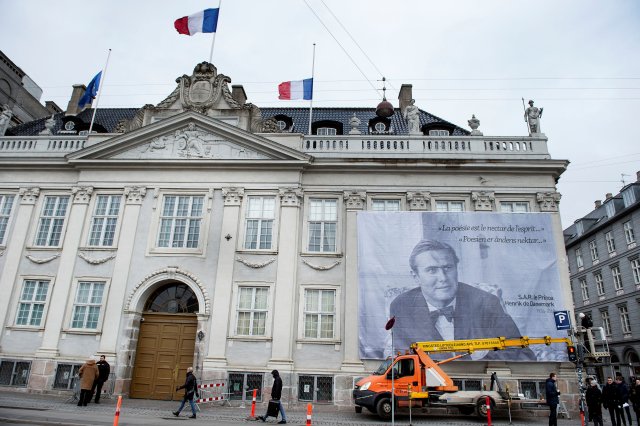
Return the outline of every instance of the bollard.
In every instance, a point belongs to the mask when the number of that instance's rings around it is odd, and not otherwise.
[[[486,396],[486,401],[487,419],[487,426],[491,426],[492,425],[491,418],[491,401],[489,396]]]
[[[312,404],[308,402],[307,409],[306,422],[306,426],[311,426],[312,410]]]
[[[255,418],[256,403],[257,395],[257,389],[254,389],[253,392],[252,399],[251,412],[250,416],[251,418]]]
[[[113,426],[118,426],[119,420],[120,412],[122,401],[122,397],[120,394],[118,397],[115,415],[114,414],[114,419]]]

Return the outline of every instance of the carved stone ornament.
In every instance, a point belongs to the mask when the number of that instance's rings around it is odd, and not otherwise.
[[[489,192],[481,191],[479,192],[472,192],[472,199],[475,204],[475,211],[493,211],[493,204],[495,200],[494,192]]]
[[[407,199],[409,203],[409,209],[418,211],[423,210],[427,210],[430,202],[430,192],[407,192]]]
[[[366,192],[362,191],[344,191],[344,197],[345,203],[347,210],[361,210],[365,207],[366,199]]]
[[[114,253],[108,256],[101,258],[92,258],[82,252],[78,252],[78,257],[79,257],[84,260],[88,263],[94,265],[101,264],[106,262],[116,257],[116,254]]]
[[[541,212],[558,212],[558,204],[561,198],[561,194],[557,192],[542,192],[536,194],[537,201]]]
[[[273,118],[267,118],[269,119],[265,119],[262,123],[262,126],[261,133],[276,133],[280,132],[280,130],[277,124],[277,121]]]
[[[303,196],[303,192],[301,188],[296,188],[292,187],[290,188],[280,188],[279,193],[280,201],[282,206],[287,206],[298,207],[301,205],[301,201]]]
[[[55,115],[50,116],[45,122],[44,126],[46,128],[39,133],[41,135],[50,135],[54,134],[54,129],[56,124]]]
[[[240,206],[241,202],[244,195],[244,188],[229,187],[227,188],[222,188],[222,193],[224,200],[224,206]]]
[[[71,187],[71,191],[73,195],[73,202],[79,204],[88,204],[90,200],[93,191],[93,187],[87,186],[86,187],[82,186],[83,187]]]
[[[315,270],[322,271],[330,270],[341,263],[341,260],[336,260],[330,264],[325,266],[321,265],[316,265],[311,263],[305,259],[301,259],[304,264],[310,267]]]
[[[59,257],[60,257],[60,252],[49,257],[43,258],[37,258],[29,254],[25,256],[27,259],[34,263],[38,264],[42,264],[47,263]]]
[[[473,136],[482,136],[483,134],[482,132],[478,130],[478,128],[480,124],[480,120],[476,118],[474,114],[472,114],[472,118],[468,120],[468,124],[471,129],[472,129],[471,134]]]
[[[19,193],[19,197],[20,195],[23,204],[34,204],[38,197],[40,192],[40,188],[36,187],[30,187],[28,188],[20,188]]]
[[[355,111],[350,119],[349,123],[351,127],[352,128],[348,131],[350,135],[354,135],[361,134],[361,130],[360,132],[359,127],[361,124],[361,120],[357,117]]]
[[[141,204],[146,194],[146,187],[138,186],[130,186],[124,188],[124,194],[126,197],[126,204]]]
[[[237,261],[251,268],[258,269],[258,268],[262,268],[272,263],[277,259],[273,258],[272,258],[262,262],[251,262],[248,260],[240,257],[236,257],[236,261]]]

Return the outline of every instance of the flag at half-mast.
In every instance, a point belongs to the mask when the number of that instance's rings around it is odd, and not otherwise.
[[[177,19],[174,23],[174,26],[178,33],[191,36],[199,32],[204,33],[215,33],[217,29],[217,25],[219,14],[219,8],[209,8],[194,14]]]
[[[289,81],[279,84],[278,89],[279,95],[279,99],[286,100],[293,100],[297,99],[312,100],[313,94],[313,78],[309,78],[304,80],[296,81]]]
[[[101,71],[95,75],[88,85],[84,93],[78,101],[78,107],[83,108],[88,104],[92,103],[93,99],[95,99],[99,89],[101,77],[103,72]]]

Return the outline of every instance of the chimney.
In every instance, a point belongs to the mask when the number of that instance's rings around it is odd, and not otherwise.
[[[399,105],[402,115],[405,109],[410,103],[413,98],[412,93],[412,84],[402,84],[399,93],[398,97],[399,101]]]
[[[636,174],[637,182],[640,182],[640,171],[637,171]]]
[[[63,111],[55,102],[51,101],[46,101],[45,103],[45,107],[48,111],[49,113],[54,114],[63,112]]]
[[[612,198],[612,193],[607,193],[605,197],[607,201],[608,200]]]
[[[66,110],[66,115],[76,115],[81,112],[78,106],[78,102],[86,90],[86,86],[83,84],[74,84],[73,87],[72,95]]]
[[[232,85],[232,98],[237,101],[240,105],[244,105],[245,104],[247,100],[247,96],[245,91],[242,85]]]
[[[596,200],[595,203],[595,209],[596,209],[602,206],[602,200]]]

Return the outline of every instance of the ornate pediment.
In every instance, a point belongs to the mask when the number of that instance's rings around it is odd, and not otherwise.
[[[203,130],[193,123],[189,123],[186,127],[169,134],[158,136],[149,141],[138,145],[113,157],[117,159],[223,159],[227,160],[234,159],[265,159],[270,158],[259,152],[229,141],[219,136]]]

